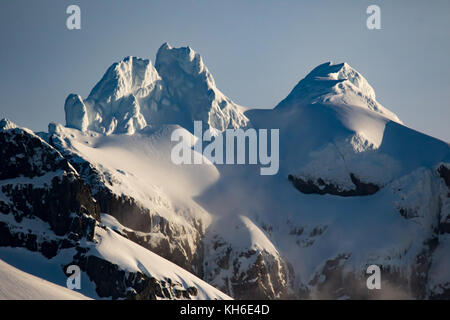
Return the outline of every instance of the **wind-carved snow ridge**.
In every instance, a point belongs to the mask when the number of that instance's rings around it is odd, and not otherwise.
[[[222,131],[228,128],[238,128],[247,126],[248,120],[243,113],[245,109],[232,101],[216,88],[214,80],[204,63],[200,55],[189,47],[172,48],[165,42],[158,51],[156,59],[156,69],[149,60],[129,56],[111,66],[93,89],[86,100],[76,94],[70,94],[67,98],[65,103],[66,125],[83,131],[90,130],[106,134],[117,133],[133,134],[149,125],[164,124],[178,124],[188,129],[192,129],[194,120],[200,120],[214,129]]]
[[[349,65],[347,63],[335,64],[328,62],[315,68],[303,79],[298,83],[285,100],[278,105],[282,106],[293,100],[304,105],[311,104],[322,103],[332,105],[344,105],[359,106],[381,114],[390,120],[400,123],[402,123],[396,114],[387,109],[377,102],[374,90],[363,76]]]

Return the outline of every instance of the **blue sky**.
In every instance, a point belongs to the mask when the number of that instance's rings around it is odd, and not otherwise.
[[[341,62],[345,61],[363,74],[374,88],[379,102],[397,114],[410,127],[450,142],[450,0],[419,1],[403,0],[375,1],[290,0],[283,1],[229,0],[225,1],[193,0],[174,1],[138,0],[121,1],[113,0],[78,1],[46,0],[37,1],[1,0],[0,5],[0,117],[7,117],[20,125],[36,130],[46,130],[49,121],[65,123],[63,106],[66,96],[72,92],[87,96],[90,90],[112,63],[128,55],[154,59],[159,46],[166,41],[173,46],[190,46],[200,53],[215,79],[219,89],[239,104],[251,107],[273,107],[315,66],[326,61]],[[66,30],[66,7],[71,4],[78,4],[81,9],[82,30]],[[381,7],[381,30],[367,30],[366,25],[366,7],[375,3]]]

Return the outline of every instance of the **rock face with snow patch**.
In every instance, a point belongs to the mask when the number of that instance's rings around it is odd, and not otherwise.
[[[221,218],[209,227],[206,237],[206,247],[204,267],[206,280],[223,291],[237,299],[291,299],[297,296],[293,291],[294,279],[294,273],[291,266],[286,262],[261,229],[245,216],[236,217],[232,216]]]
[[[107,213],[116,219],[120,226],[110,225],[125,237],[152,251],[197,275],[202,276],[203,245],[201,239],[204,233],[206,221],[202,217],[195,214],[196,210],[202,212],[201,208],[182,205],[173,206],[171,200],[160,186],[151,184],[157,182],[146,176],[140,177],[138,172],[128,170],[119,157],[116,162],[123,170],[108,167],[104,161],[95,161],[74,144],[78,139],[73,137],[72,130],[58,126],[51,125],[50,134],[46,135],[46,139],[70,161],[82,177],[90,186],[101,212]],[[86,137],[86,142],[92,143],[85,151],[99,150],[102,155],[102,135],[92,138],[89,133],[83,133],[81,137]],[[151,144],[152,139],[144,135],[142,149],[150,148],[157,149]],[[151,159],[145,159],[145,153],[141,158],[139,153],[133,157],[133,161],[139,160],[151,166]],[[143,197],[138,197],[136,193],[143,186],[139,183],[148,186],[153,194],[146,193],[147,190],[141,190]],[[156,141],[160,140],[158,131],[150,136]],[[131,143],[136,142],[133,137],[123,136]],[[162,148],[156,152],[166,156],[170,151],[165,153]],[[94,143],[95,139],[100,139],[98,148]],[[165,136],[171,132],[166,130]],[[114,158],[114,153],[109,156]]]
[[[193,275],[132,242],[101,223],[99,202],[91,195],[91,189],[67,159],[54,148],[30,130],[20,128],[4,118],[0,123],[0,139],[2,146],[0,153],[0,162],[5,165],[0,171],[0,248],[20,248],[37,253],[48,259],[54,259],[61,262],[59,273],[64,273],[69,265],[77,265],[93,284],[98,297],[116,299],[120,298],[135,299],[168,299],[227,298],[227,296],[207,285]],[[110,258],[110,248],[116,249],[120,244],[128,247],[122,252],[114,252],[114,257]],[[135,260],[142,265],[139,270],[126,265],[125,261]],[[132,250],[140,251],[136,256],[128,256]]]
[[[55,256],[60,248],[74,247],[83,238],[93,240],[95,221],[100,218],[98,205],[91,196],[89,188],[65,158],[58,152],[31,131],[13,126],[5,126],[8,120],[2,120],[2,129],[0,133],[0,139],[2,146],[0,153],[0,162],[4,165],[0,171],[1,191],[0,211],[2,215],[0,223],[0,246],[25,247],[33,251],[39,251],[48,258]],[[33,230],[33,226],[37,227],[49,225],[49,233]],[[29,224],[30,230],[25,226]],[[57,237],[52,237],[52,233]]]

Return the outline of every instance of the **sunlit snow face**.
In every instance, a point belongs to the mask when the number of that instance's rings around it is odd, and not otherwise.
[[[206,130],[203,134],[202,125],[202,121],[194,121],[194,133],[196,140],[193,144],[190,137],[186,137],[185,132],[182,128],[178,128],[173,131],[171,137],[171,141],[179,142],[172,148],[171,157],[172,162],[177,165],[184,164],[202,164],[205,160],[215,164],[225,164],[229,165],[238,164],[245,164],[248,158],[248,164],[257,165],[259,159],[259,164],[266,166],[260,168],[260,175],[274,175],[278,173],[279,165],[279,129],[270,129],[270,144],[268,141],[268,129],[259,129],[258,132],[252,128],[244,129],[226,129],[224,133],[219,132],[213,128]],[[246,148],[246,138],[248,138],[248,151]],[[203,150],[203,141],[208,143]]]

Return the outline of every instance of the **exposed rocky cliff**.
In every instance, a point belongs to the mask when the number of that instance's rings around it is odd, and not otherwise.
[[[200,288],[182,281],[178,278],[152,276],[153,272],[133,271],[128,270],[120,263],[114,263],[98,253],[98,245],[105,242],[107,238],[103,236],[101,230],[111,230],[101,223],[101,202],[92,195],[91,188],[73,166],[53,147],[29,130],[17,127],[6,119],[1,121],[0,141],[2,146],[0,153],[0,162],[2,166],[0,173],[1,196],[0,205],[0,247],[23,248],[40,254],[47,259],[58,257],[58,261],[65,261],[60,267],[63,273],[69,265],[78,265],[94,285],[96,293],[100,298],[153,299],[196,299]],[[120,207],[121,201],[115,198],[115,202],[110,200],[109,209],[118,204],[120,209],[134,208],[132,204]],[[124,236],[132,238],[138,234],[137,230]],[[129,241],[121,237],[117,241]],[[168,255],[174,254],[167,248]],[[182,259],[179,264],[185,263],[186,259]],[[147,212],[138,212],[142,216]],[[170,233],[167,228],[166,235]]]

